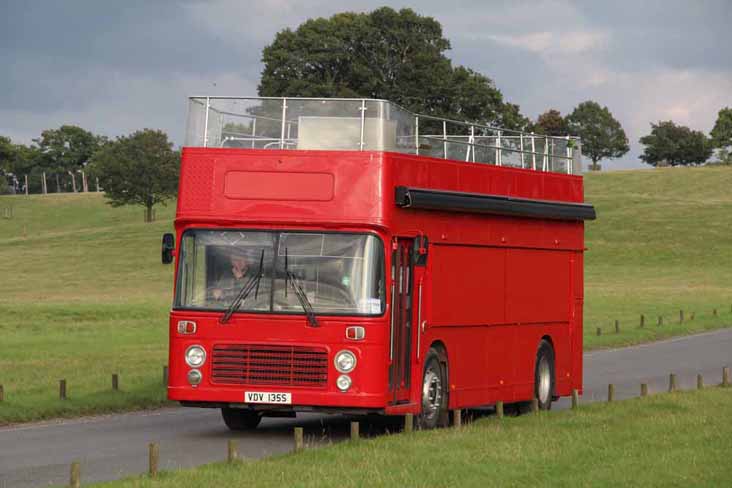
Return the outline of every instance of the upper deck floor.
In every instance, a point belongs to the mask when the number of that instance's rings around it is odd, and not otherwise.
[[[290,150],[385,151],[450,160],[527,169],[534,171],[573,174],[581,174],[581,143],[577,137],[553,137],[462,121],[452,120],[413,113],[389,101],[372,99],[232,97],[207,96],[190,98],[185,147],[267,149]]]

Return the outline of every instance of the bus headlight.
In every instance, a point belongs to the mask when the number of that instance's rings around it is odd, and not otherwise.
[[[352,382],[351,378],[347,375],[343,374],[338,377],[336,381],[336,385],[340,391],[344,392],[348,390],[351,386]]]
[[[195,368],[199,367],[203,365],[206,359],[206,355],[205,351],[202,346],[196,345],[188,347],[185,353],[185,360],[188,365]]]
[[[349,373],[355,368],[356,364],[356,359],[355,355],[351,352],[347,350],[342,350],[335,355],[334,363],[336,368],[338,372],[343,373]]]
[[[200,371],[195,369],[193,369],[188,372],[187,377],[188,382],[192,385],[196,385],[200,384],[202,379],[202,375]]]

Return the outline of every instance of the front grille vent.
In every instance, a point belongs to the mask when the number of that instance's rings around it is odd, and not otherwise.
[[[327,351],[323,348],[299,346],[232,344],[218,344],[213,347],[212,368],[212,382],[218,384],[324,387],[327,385],[328,367]]]

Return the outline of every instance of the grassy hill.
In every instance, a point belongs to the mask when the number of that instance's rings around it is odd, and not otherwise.
[[[165,402],[160,373],[167,354],[167,313],[171,303],[172,267],[160,265],[160,236],[172,229],[173,207],[157,209],[158,222],[143,224],[143,209],[134,207],[111,208],[99,194],[0,197],[0,383],[5,387],[5,401],[0,404],[0,423],[157,405]],[[597,206],[599,220],[587,223],[585,342],[588,348],[627,344],[732,324],[732,192],[732,170],[723,167],[622,172],[586,176],[586,199]],[[67,379],[69,400],[58,401],[58,379]],[[120,373],[121,392],[111,392],[111,373]],[[646,328],[638,329],[639,314],[646,314]],[[678,309],[686,310],[686,322],[678,324]],[[614,334],[614,320],[620,320],[621,334]],[[658,315],[664,315],[664,326],[656,326]],[[6,209],[12,208],[12,218],[3,218]],[[603,327],[603,336],[595,336],[595,328]],[[692,310],[696,314],[693,323],[687,320]]]

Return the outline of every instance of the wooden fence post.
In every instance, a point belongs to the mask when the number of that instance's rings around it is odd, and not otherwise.
[[[0,402],[3,402],[4,400],[4,389],[3,385],[0,384]]]
[[[27,196],[29,195],[28,180],[28,174],[24,175],[24,179],[25,185],[24,184],[25,190],[25,195]]]
[[[615,393],[615,389],[614,384],[609,384],[608,387],[608,402],[612,402],[614,399]]]
[[[641,314],[640,317],[640,328],[644,328],[645,322],[645,318],[644,314]]]
[[[571,408],[576,410],[579,406],[579,400],[578,391],[575,389],[573,389],[571,398],[572,398],[571,404]]]
[[[658,324],[656,325],[661,326],[663,325],[663,318],[664,317],[660,316],[658,318]]]
[[[671,373],[669,376],[669,392],[675,392],[677,389],[677,379],[676,374]]]
[[[234,439],[229,439],[227,446],[227,462],[232,463],[238,459],[238,454],[237,443]]]
[[[620,333],[620,325],[618,320],[615,320],[615,330],[616,334]]]
[[[409,433],[413,431],[414,425],[414,419],[413,414],[406,414],[404,417],[404,432]]]
[[[534,397],[531,402],[531,412],[538,414],[539,412],[539,405],[538,398]]]
[[[157,478],[158,473],[159,459],[159,445],[156,443],[149,443],[149,473],[150,477],[154,479]]]
[[[70,474],[70,482],[69,484],[70,488],[80,488],[81,484],[80,479],[80,464],[77,460],[71,463]]]
[[[726,387],[730,386],[730,371],[728,367],[724,367],[723,369],[722,382],[722,386]]]
[[[455,428],[460,428],[462,425],[462,413],[461,409],[457,409],[453,411],[453,424]]]
[[[497,418],[502,419],[504,416],[504,406],[503,401],[498,401],[496,404],[496,412]]]
[[[360,426],[359,422],[353,420],[350,424],[350,436],[352,441],[358,441],[360,438]]]
[[[602,332],[602,330],[599,326],[596,330],[596,334],[597,336],[601,336]]]
[[[716,308],[714,308],[713,311],[713,316],[716,317],[718,316],[718,313]]]
[[[59,396],[61,400],[65,400],[67,397],[67,387],[66,380],[62,378],[59,382]]]
[[[297,452],[303,450],[304,446],[304,435],[302,427],[294,427],[294,450]]]
[[[704,383],[702,374],[698,374],[697,377],[697,389],[703,389],[704,387]]]
[[[679,310],[679,323],[683,323],[684,321],[684,314],[683,310]]]
[[[648,395],[648,385],[645,383],[641,383],[640,388],[641,394],[640,392],[641,397],[644,397]]]
[[[119,390],[119,378],[117,373],[113,374],[112,375],[112,389],[116,391]]]

